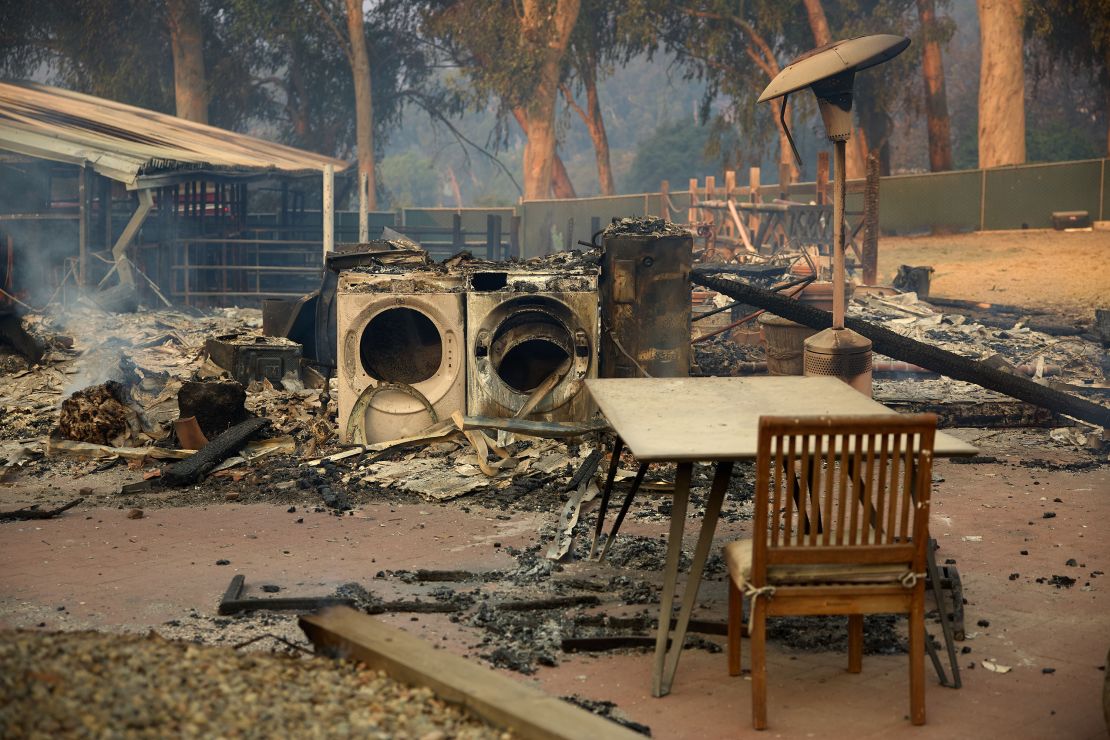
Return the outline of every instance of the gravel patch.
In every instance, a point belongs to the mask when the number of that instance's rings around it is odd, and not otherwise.
[[[135,637],[89,633],[55,633],[9,631],[0,633],[0,737],[94,736],[99,737],[163,737],[186,736],[256,737],[342,737],[438,739],[450,737],[471,740],[512,737],[436,697],[429,689],[408,687],[355,663],[320,658],[258,653],[243,654],[230,649],[167,641],[157,636]]]

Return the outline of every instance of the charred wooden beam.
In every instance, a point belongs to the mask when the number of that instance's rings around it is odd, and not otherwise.
[[[553,597],[549,598],[532,600],[509,601],[498,604],[496,608],[501,611],[533,611],[557,609],[579,606],[595,606],[600,604],[599,598],[592,595],[579,595],[577,596]]]
[[[1103,427],[1110,427],[1110,408],[1033,382],[988,366],[981,362],[905,337],[866,321],[849,317],[846,321],[846,326],[871,340],[875,352],[918,365],[951,378],[964,381]],[[695,270],[691,275],[692,281],[735,299],[763,308],[779,316],[816,329],[823,329],[832,326],[831,313],[747,284],[718,277],[707,270]]]
[[[876,398],[884,405],[902,413],[932,413],[937,415],[939,428],[971,427],[982,428],[1054,428],[1064,425],[1064,419],[1049,410],[1035,405],[1010,399],[951,401],[934,399]]]
[[[161,477],[165,485],[176,486],[190,485],[200,480],[217,465],[238,451],[253,437],[269,424],[266,418],[254,418],[241,422],[216,437],[207,445],[190,457],[166,468]]]

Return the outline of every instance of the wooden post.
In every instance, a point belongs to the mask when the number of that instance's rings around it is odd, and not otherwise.
[[[660,215],[669,222],[671,219],[671,214],[669,204],[669,180],[662,180],[660,186]]]
[[[736,189],[736,174],[735,170],[725,170],[725,199],[731,199]]]
[[[465,249],[465,241],[462,229],[461,214],[457,212],[452,215],[452,248],[457,252]]]
[[[789,198],[790,190],[790,186],[792,183],[792,168],[789,162],[783,162],[779,164],[779,182],[780,198],[785,200]]]
[[[106,249],[112,245],[113,241],[112,206],[112,181],[105,177],[100,177],[101,225],[103,237],[101,248]],[[171,206],[171,213],[176,220],[176,209],[178,201],[176,195],[177,191],[175,188],[175,196]]]
[[[500,217],[492,213],[487,215],[486,235],[487,247],[487,258],[491,260],[499,259],[500,223]]]
[[[77,282],[82,287],[86,286],[88,260],[89,222],[90,218],[89,207],[90,192],[88,179],[88,169],[85,165],[81,165],[78,171],[79,228],[79,256]]]
[[[514,214],[510,219],[509,252],[509,257],[521,257],[520,242],[520,235],[522,216]]]
[[[368,213],[369,193],[369,181],[367,173],[363,172],[359,174],[359,231],[358,242],[365,243],[369,241],[369,217]]]
[[[323,256],[325,260],[328,254],[334,251],[334,166],[329,164],[324,167],[323,174],[322,197],[322,224]]]
[[[827,151],[818,152],[816,176],[816,203],[819,205],[824,205],[828,203],[829,161],[829,156]]]
[[[878,241],[879,237],[879,208],[880,164],[877,150],[873,150],[868,154],[864,200],[864,235],[861,258],[862,266],[862,280],[864,285],[875,285],[877,280]]]
[[[697,200],[697,196],[698,182],[696,178],[689,179],[690,207],[688,213],[688,223],[696,223],[698,219],[696,206]]]
[[[704,200],[711,200],[715,199],[715,176],[710,175],[706,177],[705,186],[705,193]]]
[[[752,204],[757,204],[761,202],[760,187],[760,167],[752,167],[749,171],[749,199]],[[749,220],[749,227],[753,242],[759,242],[756,248],[760,248],[761,241],[758,238],[761,219],[757,213],[753,213]]]

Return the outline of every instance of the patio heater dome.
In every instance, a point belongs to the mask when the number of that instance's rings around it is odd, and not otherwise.
[[[897,35],[877,34],[837,42],[806,52],[781,71],[759,97],[758,102],[784,97],[780,120],[796,159],[801,162],[784,118],[788,95],[808,87],[816,96],[828,139],[834,143],[833,218],[834,229],[833,262],[833,322],[831,327],[807,339],[805,343],[804,374],[838,377],[867,395],[871,393],[871,341],[845,327],[844,221],[846,144],[851,132],[851,111],[855,73],[892,59],[908,47],[910,39]]]

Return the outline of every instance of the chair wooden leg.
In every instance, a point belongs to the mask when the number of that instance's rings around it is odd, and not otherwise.
[[[741,655],[742,645],[741,641],[742,625],[742,594],[730,576],[728,583],[729,602],[728,607],[728,670],[730,676],[737,676],[741,674]]]
[[[750,607],[749,632],[752,656],[751,660],[752,706],[752,719],[753,727],[758,730],[766,729],[767,723],[766,697],[767,693],[765,644],[766,600],[762,598],[754,598]]]
[[[862,669],[863,635],[863,615],[854,614],[848,616],[848,639],[849,661],[848,671],[851,673],[860,673]]]
[[[919,582],[914,592],[909,622],[910,683],[911,703],[911,720],[914,725],[923,725],[926,719],[925,700],[924,665],[924,642],[926,638],[924,620],[924,594],[923,583]]]

